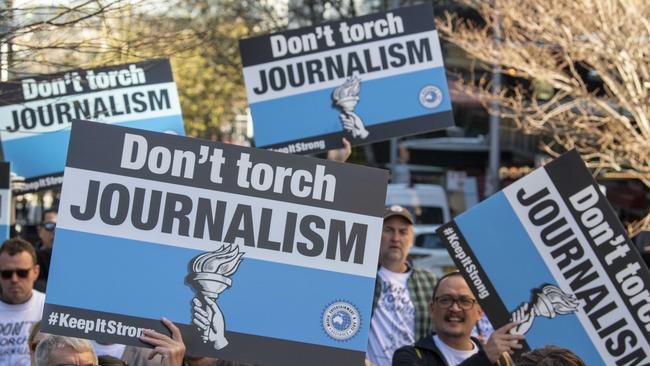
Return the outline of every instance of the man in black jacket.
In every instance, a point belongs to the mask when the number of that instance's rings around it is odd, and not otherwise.
[[[463,366],[492,365],[499,364],[499,360],[506,353],[511,354],[514,350],[523,348],[519,341],[525,338],[521,335],[512,335],[507,332],[517,324],[510,323],[500,328],[493,333],[484,346],[476,339],[470,337],[471,331],[481,317],[483,313],[465,280],[459,272],[454,272],[441,277],[434,290],[434,296],[430,305],[430,310],[436,332],[420,339],[412,346],[402,347],[395,352],[392,366]]]

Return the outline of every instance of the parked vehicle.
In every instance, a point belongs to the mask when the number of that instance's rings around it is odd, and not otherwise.
[[[406,184],[388,184],[386,204],[391,205],[397,204],[402,206],[409,210],[414,218],[416,225],[440,225],[451,220],[447,196],[444,188],[438,185],[426,184],[416,184],[411,186]]]
[[[414,227],[414,244],[410,251],[409,256],[415,266],[428,270],[434,273],[439,277],[449,272],[456,270],[454,263],[443,243],[435,231],[440,225],[418,225]]]

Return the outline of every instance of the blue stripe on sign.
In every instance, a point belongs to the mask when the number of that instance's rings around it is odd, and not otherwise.
[[[233,285],[218,298],[218,304],[224,315],[227,329],[231,331],[360,351],[365,351],[374,284],[374,279],[245,258],[232,278]],[[48,283],[47,303],[154,319],[165,316],[176,322],[188,325],[191,321],[191,301],[195,294],[185,282],[189,263],[200,251],[112,237],[97,235],[57,228],[55,243]],[[321,328],[322,312],[334,300],[347,300],[356,305],[362,316],[361,327],[356,336],[346,342],[333,341]]]
[[[440,67],[396,76],[366,81],[362,79],[359,96],[360,100],[354,110],[367,126],[429,114],[451,110],[451,105],[447,87],[444,68]],[[253,116],[255,140],[257,147],[314,136],[342,131],[342,125],[339,116],[340,111],[334,106],[331,94],[335,88],[321,90],[252,104],[250,108]],[[419,103],[419,92],[427,85],[436,85],[443,94],[443,102],[436,108],[428,110]]]
[[[7,225],[0,225],[0,240],[3,241],[9,239],[10,231],[10,227]]]
[[[531,301],[531,289],[536,288],[545,283],[558,285],[541,256],[503,193],[499,192],[487,200],[456,219],[458,226],[510,313],[522,303]],[[534,320],[533,327],[525,336],[531,348],[541,347],[550,343],[570,349],[580,356],[587,365],[599,365],[604,363],[577,317],[571,314],[558,316],[553,319],[538,317]]]
[[[39,134],[29,137],[7,141],[3,141],[4,159],[12,162],[12,170],[18,175],[28,178],[63,172],[65,165],[70,133],[70,128],[59,131]],[[173,131],[180,135],[184,135],[184,128],[181,114],[163,117],[152,118],[126,122],[115,124],[121,126],[156,131]]]

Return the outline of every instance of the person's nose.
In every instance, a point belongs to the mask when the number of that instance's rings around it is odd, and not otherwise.
[[[14,271],[11,276],[10,281],[13,283],[17,283],[19,281],[19,277],[17,272],[15,271]]]
[[[454,311],[462,311],[462,308],[461,308],[458,300],[452,300],[452,305],[451,303],[450,309]]]

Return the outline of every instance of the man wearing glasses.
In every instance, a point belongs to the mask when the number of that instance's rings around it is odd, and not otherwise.
[[[476,339],[470,337],[472,329],[483,315],[482,311],[465,280],[459,272],[452,272],[442,277],[434,289],[434,296],[430,305],[430,309],[436,333],[423,337],[412,346],[403,347],[395,352],[392,364],[394,366],[451,366],[460,365],[465,366],[509,364],[501,361],[503,357],[510,358],[503,353],[511,354],[515,350],[523,348],[519,341],[524,339],[523,335],[512,335],[507,332],[517,324],[511,322],[493,332],[484,346]]]
[[[2,291],[0,295],[0,350],[0,366],[25,366],[30,365],[30,356],[26,341],[32,324],[41,319],[44,303],[44,294],[32,288],[39,274],[39,267],[36,263],[36,254],[31,244],[19,238],[14,238],[6,241],[0,246],[0,287]]]
[[[435,282],[435,276],[430,272],[413,267],[407,260],[408,253],[413,244],[413,218],[407,209],[397,205],[393,205],[385,209],[380,246],[379,262],[369,335],[367,358],[372,365],[379,366],[389,366],[395,350],[405,345],[410,344],[431,331],[431,320],[428,308]]]

